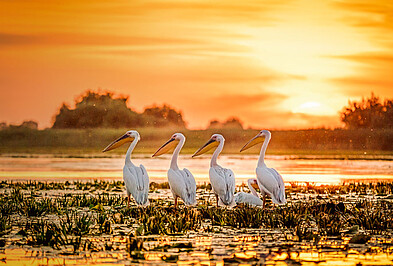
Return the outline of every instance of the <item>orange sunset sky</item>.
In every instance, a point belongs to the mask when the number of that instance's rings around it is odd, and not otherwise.
[[[255,1],[197,1],[77,0],[60,1],[54,0],[0,0],[0,121],[19,123],[27,119],[37,120],[41,128],[51,126],[53,116],[64,101],[72,105],[75,98],[87,89],[103,89],[130,96],[128,105],[138,112],[153,104],[167,103],[182,111],[190,128],[205,128],[211,119],[224,119],[235,114],[248,126],[259,128],[303,128],[324,126],[331,127],[340,126],[338,113],[350,100],[358,100],[372,92],[383,98],[393,98],[393,0],[353,1],[277,0]]]

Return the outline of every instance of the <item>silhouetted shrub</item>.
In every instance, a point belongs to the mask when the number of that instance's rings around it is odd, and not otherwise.
[[[354,102],[349,101],[349,106],[345,107],[341,114],[341,120],[345,123],[347,128],[357,129],[360,128],[393,128],[393,99],[386,99],[382,104],[379,98],[372,93],[370,98],[365,99],[364,97],[360,102],[352,101]]]

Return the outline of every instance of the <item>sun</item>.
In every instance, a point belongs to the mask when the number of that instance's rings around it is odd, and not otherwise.
[[[321,105],[321,103],[317,102],[306,102],[302,104],[298,107],[301,109],[315,109],[320,107]]]
[[[301,104],[295,108],[294,108],[293,112],[296,113],[315,114],[322,113],[324,108],[324,106],[319,102],[313,101],[309,101]]]

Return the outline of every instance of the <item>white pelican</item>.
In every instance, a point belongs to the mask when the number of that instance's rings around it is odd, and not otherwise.
[[[152,157],[158,156],[172,151],[174,147],[175,149],[172,156],[170,167],[167,173],[169,185],[172,193],[175,200],[175,209],[177,206],[177,200],[179,196],[182,199],[186,205],[196,205],[196,183],[193,175],[188,169],[184,168],[183,170],[179,169],[177,162],[178,157],[181,150],[184,144],[186,139],[184,135],[180,133],[174,133],[172,137],[153,154]]]
[[[192,156],[193,158],[200,155],[205,153],[213,148],[217,147],[216,148],[211,159],[209,174],[211,185],[216,196],[217,203],[217,207],[220,199],[223,204],[229,206],[235,205],[234,201],[235,183],[235,177],[233,171],[230,169],[224,168],[217,164],[217,159],[222,150],[224,146],[225,138],[220,134],[214,134],[207,143],[195,152]]]
[[[239,151],[241,152],[259,143],[263,142],[256,170],[257,179],[259,188],[271,197],[273,203],[278,204],[284,204],[286,203],[284,182],[282,176],[273,168],[268,168],[264,161],[265,153],[269,142],[271,138],[271,133],[267,130],[261,130],[257,135],[244,145],[244,147]],[[263,207],[265,207],[266,195],[263,195]]]
[[[131,154],[139,140],[140,140],[140,136],[138,132],[134,130],[130,130],[120,137],[108,145],[103,151],[104,152],[109,151],[115,149],[128,142],[131,142],[126,154],[125,160],[125,164],[123,168],[123,177],[125,185],[128,198],[127,203],[127,207],[129,207],[130,195],[132,195],[138,205],[146,206],[149,205],[148,195],[149,187],[149,179],[148,174],[142,163],[139,167],[134,165],[131,160]]]
[[[257,181],[257,179],[248,179],[247,181],[249,189],[250,189],[251,193],[241,192],[236,193],[234,196],[235,201],[238,205],[238,203],[243,203],[248,204],[252,206],[262,206],[263,204],[262,200],[259,197],[256,191],[252,185],[253,184],[258,184]],[[264,193],[262,190],[262,194],[264,195]]]

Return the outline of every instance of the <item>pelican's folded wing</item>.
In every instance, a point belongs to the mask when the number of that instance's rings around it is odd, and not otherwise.
[[[141,163],[140,167],[141,173],[141,184],[143,184],[143,193],[145,196],[146,197],[144,205],[148,205],[149,204],[148,195],[150,182],[149,184],[149,177],[147,172],[144,166]]]
[[[230,169],[226,169],[221,167],[211,167],[209,172],[211,184],[214,190],[219,196],[221,200],[225,205],[229,205],[233,203],[233,199],[235,188],[235,181],[234,174]]]
[[[195,179],[191,172],[188,169],[184,168],[183,170],[185,185],[186,183],[186,191],[184,197],[188,199],[184,199],[187,205],[192,205],[196,204],[196,184]]]
[[[125,166],[123,169],[123,178],[126,186],[127,194],[131,194],[135,200],[138,205],[148,205],[148,183],[149,183],[147,174],[146,170],[138,167],[132,166]],[[146,181],[147,178],[147,183]]]
[[[171,169],[169,169],[167,173],[168,175],[168,179],[170,187],[171,190],[174,195],[175,196],[182,197],[182,194],[185,189],[185,185],[184,180],[181,174],[178,173],[178,171]]]

